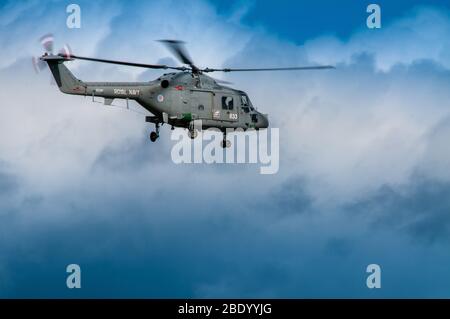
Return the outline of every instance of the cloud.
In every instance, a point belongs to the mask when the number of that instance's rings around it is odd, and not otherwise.
[[[0,196],[2,196],[6,195],[11,192],[12,192],[16,189],[18,185],[18,181],[17,181],[15,176],[9,173],[3,171],[2,168],[3,168],[0,161]]]
[[[450,219],[448,215],[449,207],[448,195],[449,187],[448,182],[440,182],[433,180],[425,179],[418,176],[414,176],[409,184],[400,188],[395,188],[387,186],[383,186],[379,190],[346,208],[347,212],[368,217],[372,220],[373,226],[383,228],[388,227],[397,231],[405,231],[410,234],[412,239],[423,243],[444,244],[450,239]]]
[[[310,40],[305,43],[308,58],[312,61],[319,63],[328,63],[337,64],[342,62],[349,63],[354,55],[363,53],[374,55],[376,70],[387,71],[398,64],[411,64],[420,60],[432,60],[448,69],[450,65],[449,47],[450,43],[445,35],[450,32],[450,15],[448,10],[443,8],[439,10],[432,7],[421,6],[409,11],[404,16],[377,30],[361,30],[352,35],[347,42],[335,37],[326,36]]]
[[[431,8],[418,9],[376,33],[359,31],[347,41],[334,38],[311,39],[301,46],[240,24],[240,18],[250,7],[221,17],[209,2],[148,2],[81,4],[84,25],[79,31],[65,29],[65,9],[62,2],[10,4],[3,14],[10,18],[0,28],[3,63],[0,70],[0,153],[4,164],[0,165],[1,219],[0,269],[1,295],[26,297],[47,296],[203,297],[238,296],[242,297],[425,296],[445,296],[449,277],[441,265],[448,264],[450,257],[441,244],[447,241],[447,154],[444,142],[448,140],[449,73],[445,37],[449,23],[448,13]],[[69,41],[73,49],[82,54],[148,62],[176,63],[154,39],[177,38],[186,40],[193,59],[201,66],[282,66],[321,63],[337,65],[337,69],[323,72],[235,74],[225,76],[247,92],[259,110],[270,113],[271,126],[280,128],[281,160],[279,175],[263,176],[252,165],[174,165],[170,160],[169,128],[164,127],[159,142],[151,145],[146,139],[150,128],[141,115],[92,103],[90,99],[64,95],[48,84],[48,73],[34,75],[28,57],[41,51],[35,40],[43,33],[57,29],[58,42]],[[77,62],[68,66],[83,80],[149,80],[158,75],[153,71]],[[372,296],[364,287],[366,265],[377,261],[387,269],[387,282],[397,283]],[[81,263],[85,284],[81,292],[71,292],[60,285],[67,263]],[[441,274],[438,279],[426,274],[419,278],[415,272],[422,268]],[[418,237],[433,245],[425,246],[410,239]],[[23,21],[30,17],[43,23]],[[425,256],[436,262],[427,265]]]
[[[67,43],[80,54],[89,55],[93,54],[97,44],[100,40],[109,34],[111,20],[121,11],[118,2],[111,2],[107,4],[100,2],[92,3],[83,11],[83,4],[88,3],[82,1],[78,2],[81,6],[82,29],[68,29],[66,25],[67,14],[66,9],[68,3],[61,1],[53,0],[44,2],[40,1],[26,1],[19,3],[12,1],[8,1],[2,13],[2,24],[0,24],[0,44],[3,49],[1,55],[0,68],[5,68],[24,58],[31,60],[31,56],[41,55],[43,50],[40,46],[38,38],[52,31],[55,37],[54,51],[58,51]]]

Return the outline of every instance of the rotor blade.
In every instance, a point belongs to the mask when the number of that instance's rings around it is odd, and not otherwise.
[[[32,57],[32,62],[35,72],[38,73],[44,69],[45,69],[46,65],[46,63],[38,58],[34,57]]]
[[[50,33],[43,36],[39,39],[40,42],[43,46],[47,53],[53,53],[53,45],[54,39],[53,34]]]
[[[72,55],[72,51],[69,45],[67,44],[65,44],[63,48],[60,50],[58,55],[62,56],[66,58],[70,59]]]
[[[218,79],[214,77],[208,76],[211,78],[216,82],[220,84],[231,84],[229,85],[233,84],[233,82],[225,81],[227,80]]]
[[[184,42],[183,41],[175,40],[158,40],[158,42],[161,42],[184,64],[190,65],[193,70],[198,70],[198,69],[194,64],[187,51],[184,46]]]
[[[185,67],[173,67],[165,65],[154,64],[150,64],[138,63],[121,61],[104,59],[86,57],[74,55],[70,55],[70,58],[73,59],[85,60],[89,61],[107,63],[121,65],[137,67],[140,67],[154,69],[171,69],[180,70],[182,71],[189,70]],[[59,56],[66,57],[64,53],[60,53]]]
[[[229,68],[218,69],[210,68],[206,68],[200,71],[207,73],[210,72],[233,72],[254,71],[285,71],[306,70],[312,70],[329,69],[333,69],[336,67],[328,65],[323,65],[325,66],[312,66],[296,67],[292,67],[270,68],[233,68],[235,69]]]

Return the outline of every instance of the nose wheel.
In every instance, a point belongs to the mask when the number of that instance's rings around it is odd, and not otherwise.
[[[198,135],[198,131],[195,129],[191,129],[193,130],[188,130],[188,135],[191,139],[195,139]]]
[[[228,140],[222,140],[221,143],[221,147],[223,148],[227,148],[231,147],[231,142]]]

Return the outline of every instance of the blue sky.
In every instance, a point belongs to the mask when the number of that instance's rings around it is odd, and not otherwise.
[[[450,297],[450,228],[449,175],[450,101],[450,7],[444,1],[381,1],[383,26],[379,31],[365,28],[365,2],[359,1],[251,1],[78,2],[82,10],[82,29],[70,30],[65,27],[67,1],[13,1],[1,4],[0,17],[0,218],[0,297],[370,297]],[[63,95],[51,84],[48,72],[34,73],[29,58],[43,53],[37,39],[48,31],[55,34],[57,48],[69,42],[74,52],[84,55],[154,63],[173,59],[154,39],[168,38],[184,39],[195,61],[201,66],[282,66],[332,63],[338,68],[331,72],[219,75],[247,92],[258,109],[270,114],[271,126],[280,128],[280,170],[276,175],[260,176],[258,167],[247,165],[175,165],[170,158],[170,129],[164,126],[158,143],[152,144],[146,139],[150,128],[140,114],[108,108],[79,97]],[[68,66],[82,80],[145,81],[158,77],[159,72],[74,61]],[[82,270],[82,289],[69,291],[65,285],[67,264],[78,263]],[[382,269],[382,289],[370,290],[365,286],[367,264],[378,263]]]
[[[292,1],[286,0],[276,1],[276,6],[274,1],[246,1],[236,0],[234,1],[213,1],[217,7],[220,13],[229,14],[229,12],[243,6],[249,6],[249,11],[242,21],[246,25],[253,27],[261,26],[282,37],[300,43],[308,39],[325,34],[333,34],[343,38],[348,38],[355,30],[363,28],[366,16],[361,14],[370,2],[346,0],[340,1],[327,0],[317,1]],[[401,0],[399,1],[378,1],[374,2],[382,7],[383,23],[389,23],[408,12],[413,6],[427,5],[445,8],[448,4],[444,1],[432,0],[427,2],[410,0]]]

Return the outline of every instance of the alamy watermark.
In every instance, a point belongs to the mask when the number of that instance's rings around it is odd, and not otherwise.
[[[369,29],[377,29],[381,28],[381,9],[380,5],[376,4],[369,4],[366,9],[367,13],[371,14],[367,17],[366,24]]]
[[[71,264],[66,267],[66,272],[69,273],[66,280],[66,284],[67,288],[72,289],[77,288],[75,289],[80,289],[81,287],[81,269],[79,265],[77,264]]]
[[[66,8],[66,13],[70,14],[67,16],[66,23],[67,28],[72,29],[77,29],[81,28],[81,9],[79,5],[77,4],[69,4]]]
[[[173,130],[171,136],[171,140],[176,142],[173,146],[171,152],[172,161],[177,164],[212,164],[216,163],[223,164],[259,164],[260,174],[274,174],[278,172],[279,168],[279,129],[275,128],[255,130],[255,129],[226,129],[227,147],[223,148],[221,144],[223,140],[223,132],[217,129],[212,129],[198,130],[194,139],[191,139],[184,130]]]
[[[366,284],[369,289],[375,289],[373,288],[380,289],[381,287],[381,267],[377,264],[369,264],[366,269],[366,272],[370,274],[369,275],[366,280]]]

